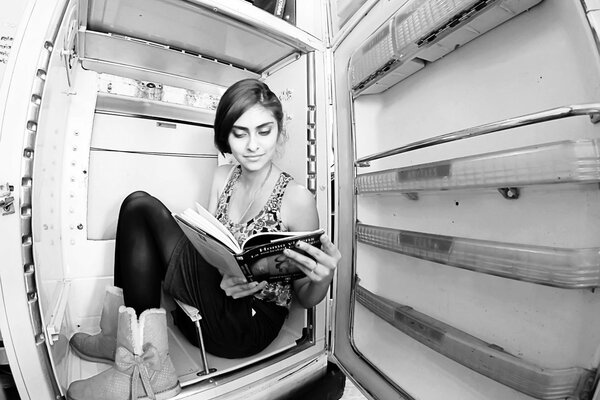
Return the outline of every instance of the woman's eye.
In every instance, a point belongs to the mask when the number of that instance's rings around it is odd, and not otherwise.
[[[239,132],[233,131],[232,134],[235,138],[244,138],[242,137],[246,136],[246,133],[245,132]]]
[[[259,131],[258,133],[263,136],[269,135],[271,132],[271,130],[265,130],[263,131]]]

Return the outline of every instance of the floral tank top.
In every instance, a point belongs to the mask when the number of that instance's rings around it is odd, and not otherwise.
[[[281,172],[277,182],[265,205],[258,214],[246,222],[240,223],[233,223],[229,217],[229,206],[233,190],[241,174],[241,166],[234,166],[232,172],[219,198],[216,211],[215,216],[233,235],[240,245],[249,237],[260,232],[275,232],[288,231],[281,219],[281,202],[286,188],[288,184],[293,178],[285,172]],[[275,282],[268,283],[264,289],[253,296],[264,301],[273,302],[280,306],[289,307],[291,299],[291,284],[288,282]]]

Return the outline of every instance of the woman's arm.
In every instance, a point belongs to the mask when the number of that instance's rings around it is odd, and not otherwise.
[[[209,196],[208,211],[213,215],[215,215],[220,194],[226,182],[225,182],[230,172],[233,167],[230,165],[224,165],[217,168],[214,173],[211,187]]]
[[[311,258],[292,250],[285,250],[284,254],[302,270],[308,277],[295,280],[293,286],[300,304],[307,309],[319,303],[326,295],[341,256],[337,248],[326,235],[322,235],[320,239],[322,245],[321,250],[304,242],[298,242],[297,248],[309,254]],[[282,218],[290,231],[308,231],[318,229],[319,221],[314,196],[306,189],[296,184],[287,188],[282,207]]]

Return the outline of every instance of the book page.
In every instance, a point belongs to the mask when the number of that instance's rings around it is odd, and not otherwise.
[[[226,237],[228,237],[231,243],[235,243],[236,247],[241,249],[236,239],[226,227],[207,210],[203,206],[196,202],[195,204],[198,215],[204,218],[208,222],[209,222],[222,232]]]
[[[229,248],[235,253],[241,252],[241,248],[233,236],[227,231],[228,235],[222,230],[225,229],[219,221],[207,212],[213,220],[207,218],[206,215],[202,215],[191,209],[186,209],[185,211],[177,216],[185,221],[190,225],[198,228],[216,239]],[[217,225],[215,225],[215,220],[222,228],[222,229]]]
[[[205,233],[196,229],[188,224],[180,215],[175,215],[175,219],[196,250],[198,251],[207,262],[216,268],[223,274],[227,274],[233,276],[239,276],[243,277],[244,275],[238,264],[235,255],[231,253],[230,249],[216,239]]]

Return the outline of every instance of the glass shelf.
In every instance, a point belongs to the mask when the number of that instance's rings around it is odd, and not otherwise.
[[[581,288],[594,288],[600,286],[600,248],[569,249],[496,242],[400,230],[356,223],[356,237],[359,242],[405,255],[472,271],[545,285],[572,289]]]
[[[117,36],[148,42],[155,46],[184,51],[191,55],[198,55],[247,70],[259,75],[282,60],[295,54],[325,49],[320,40],[283,20],[267,13],[245,1],[227,0],[86,0],[87,10],[80,13],[80,24],[84,27],[84,31],[111,34],[113,39]],[[87,42],[94,38],[87,35],[82,35],[85,41],[83,54],[92,53],[86,57],[95,58],[113,54],[96,47],[89,51]],[[153,62],[154,53],[145,54],[144,49],[140,47],[140,63]],[[176,68],[170,63],[164,63],[163,69]],[[160,21],[178,21],[174,24],[157,23]]]
[[[415,310],[411,307],[400,304],[371,292],[358,284],[355,289],[356,300],[384,320],[405,334],[443,355],[465,366],[500,383],[538,399],[551,400],[570,398],[586,398],[593,384],[594,371],[579,367],[559,369],[544,368],[510,354],[497,345],[488,343],[469,334]]]
[[[476,188],[485,188],[516,187],[528,185],[564,183],[587,183],[600,181],[600,142],[596,140],[582,140],[558,142],[449,160],[400,168],[386,170],[358,175],[355,181],[357,194],[393,192],[408,192]]]

